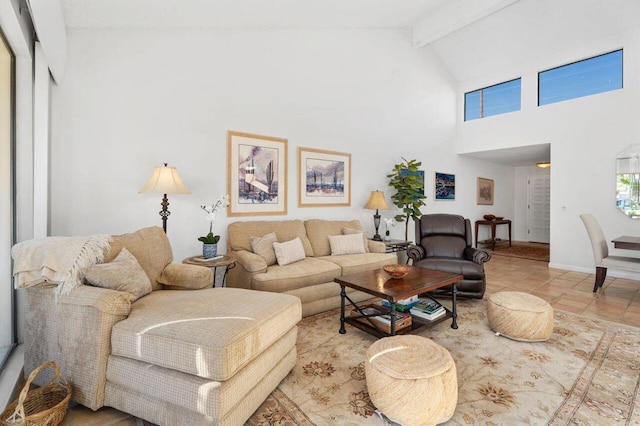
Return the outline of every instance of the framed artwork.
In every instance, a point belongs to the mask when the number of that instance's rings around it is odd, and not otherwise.
[[[422,170],[412,171],[408,169],[402,169],[400,173],[402,177],[403,176],[406,176],[410,174],[415,174],[419,176],[420,176],[421,186],[421,192],[425,195],[426,195],[425,190],[424,180],[425,172]]]
[[[435,200],[455,200],[455,174],[450,174],[435,172],[435,176],[434,197]]]
[[[286,189],[287,169],[287,139],[245,133],[234,131],[228,131],[228,192],[230,196],[230,203],[228,207],[228,216],[283,215],[287,214],[287,193]]]
[[[478,177],[477,186],[477,205],[494,205],[494,180],[480,177]]]
[[[298,147],[298,203],[299,207],[326,206],[351,206],[351,155],[346,153]]]

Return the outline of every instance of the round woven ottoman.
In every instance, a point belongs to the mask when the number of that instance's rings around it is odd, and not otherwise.
[[[443,423],[450,419],[455,411],[458,395],[456,368],[452,357],[446,349],[427,338],[411,335],[402,335],[383,338],[373,343],[366,352],[365,370],[367,387],[372,403],[389,419],[404,426],[413,425],[433,425]]]
[[[546,301],[536,296],[520,292],[506,291],[493,294],[488,298],[487,315],[490,328],[497,333],[515,340],[531,342],[548,340],[553,330],[553,309]]]

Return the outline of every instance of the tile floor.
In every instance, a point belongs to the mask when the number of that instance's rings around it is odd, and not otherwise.
[[[617,278],[607,278],[604,285],[604,290],[593,294],[594,275],[554,269],[549,269],[546,262],[499,256],[493,256],[492,260],[485,265],[487,276],[487,294],[503,290],[514,290],[528,292],[546,300],[556,309],[582,314],[588,316],[640,327],[640,281]],[[91,425],[102,426],[142,426],[142,422],[111,408],[105,408],[95,412],[80,406],[69,409],[64,425],[69,426]]]

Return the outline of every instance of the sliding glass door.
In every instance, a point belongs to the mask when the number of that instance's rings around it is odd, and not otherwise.
[[[13,289],[10,250],[15,240],[15,156],[14,132],[15,102],[15,61],[14,56],[1,32],[0,33],[0,372],[16,341],[15,324],[15,293]]]

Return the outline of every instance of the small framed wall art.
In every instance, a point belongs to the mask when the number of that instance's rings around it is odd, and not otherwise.
[[[435,200],[455,200],[455,174],[450,174],[435,172],[435,176],[434,197]]]
[[[286,215],[287,211],[287,192],[286,188],[287,170],[287,139],[252,134],[234,131],[228,131],[228,192],[230,196],[230,203],[228,207],[228,216]]]
[[[298,147],[298,205],[302,207],[335,206],[351,206],[351,155],[346,153]]]
[[[494,205],[494,180],[480,177],[478,177],[477,184],[477,205]]]

